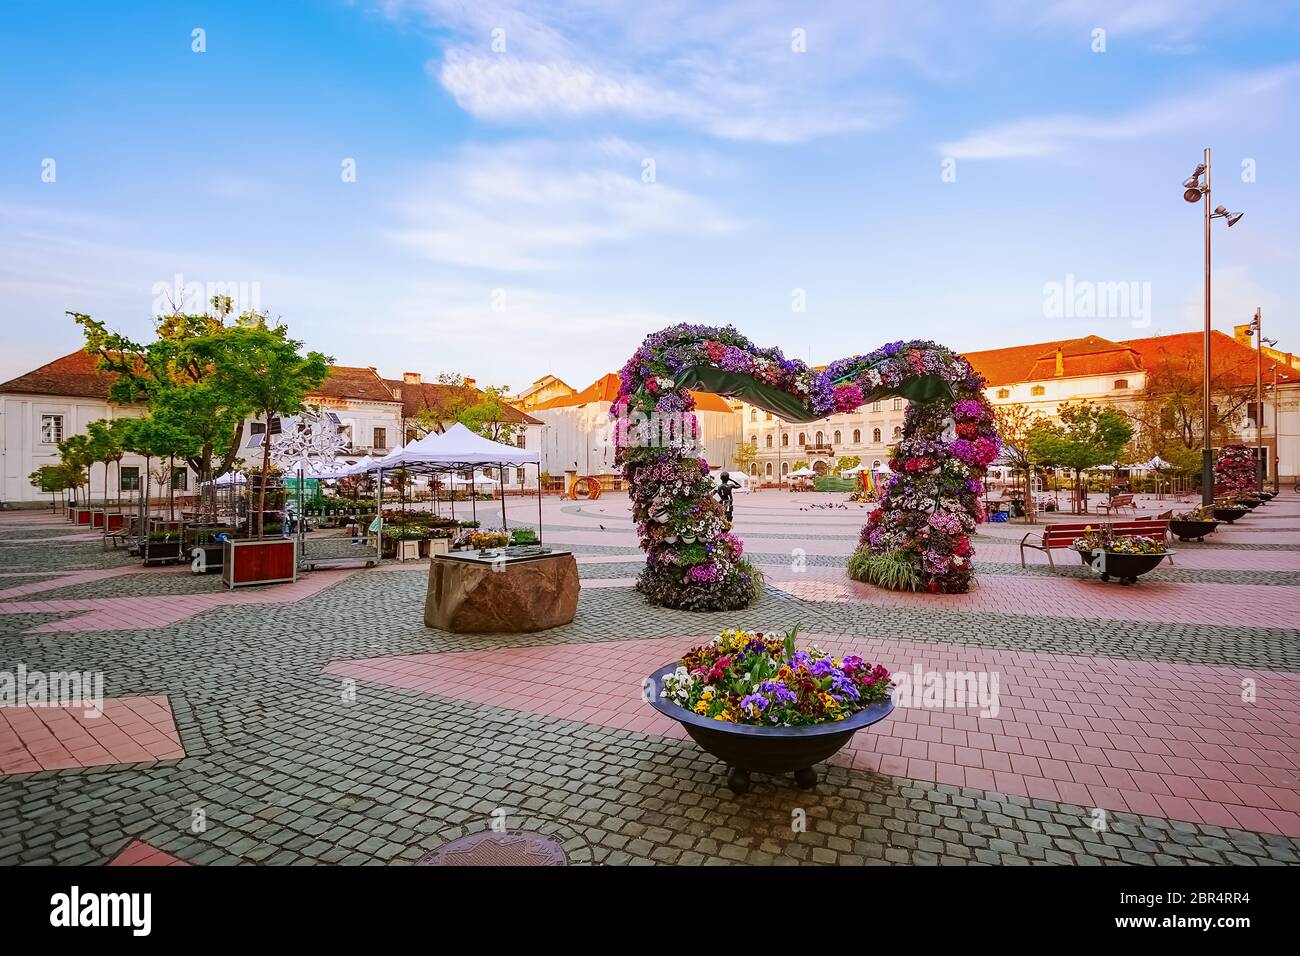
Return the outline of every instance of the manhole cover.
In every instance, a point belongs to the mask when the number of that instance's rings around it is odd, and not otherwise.
[[[473,834],[448,842],[419,860],[416,865],[428,866],[567,866],[566,855],[561,845],[554,840],[537,832],[522,830],[486,831]]]

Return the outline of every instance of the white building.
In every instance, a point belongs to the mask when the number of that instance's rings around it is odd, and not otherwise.
[[[540,450],[542,457],[542,470],[555,478],[572,471],[581,476],[613,476],[617,474],[612,422],[608,415],[620,389],[619,376],[610,372],[577,394],[561,396],[534,406],[528,413],[540,423]],[[705,450],[705,456],[713,468],[735,468],[735,451],[741,436],[740,419],[735,406],[718,395],[692,391],[696,404],[695,412]]]

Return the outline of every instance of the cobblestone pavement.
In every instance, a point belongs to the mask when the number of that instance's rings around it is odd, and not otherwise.
[[[1179,565],[1131,588],[1104,586],[1067,562],[1055,576],[1038,554],[1024,571],[1012,551],[1025,528],[989,525],[982,529],[984,603],[935,600],[915,606],[840,587],[837,574],[866,516],[862,509],[808,509],[821,496],[763,493],[737,498],[737,529],[771,580],[763,600],[740,615],[697,615],[651,609],[629,585],[640,564],[625,501],[615,494],[587,504],[547,502],[545,538],[578,553],[584,588],[574,624],[533,635],[459,636],[423,627],[424,574],[418,565],[309,575],[299,584],[221,594],[217,581],[176,570],[142,569],[121,552],[102,551],[98,539],[59,540],[77,532],[66,522],[33,512],[0,515],[0,671],[101,671],[108,700],[166,700],[183,756],[126,763],[90,765],[0,773],[0,863],[413,863],[450,838],[486,828],[501,810],[509,824],[556,834],[574,862],[718,864],[1058,863],[1283,864],[1299,862],[1300,733],[1295,689],[1300,661],[1294,610],[1281,612],[1300,572],[1300,499],[1286,495],[1203,545],[1179,544]],[[1151,695],[1151,712],[1170,704],[1200,712],[1180,682],[1218,673],[1258,684],[1259,711],[1240,706],[1188,744],[1196,755],[1167,766],[1178,780],[1196,780],[1227,816],[1179,805],[1130,768],[1125,801],[1076,779],[1050,800],[977,786],[927,779],[926,763],[866,765],[854,758],[828,763],[816,791],[797,790],[789,780],[758,775],[750,794],[732,796],[718,763],[664,724],[625,725],[600,709],[561,718],[502,698],[486,704],[467,682],[433,691],[347,676],[379,659],[401,654],[437,666],[464,652],[486,652],[505,664],[535,653],[610,655],[622,647],[685,647],[733,623],[769,630],[801,624],[828,641],[875,641],[883,657],[900,647],[1026,655],[1072,672],[1152,666],[1174,683]],[[63,734],[48,708],[0,709],[0,756],[29,750],[34,719]],[[113,606],[117,624],[49,633],[84,612],[45,605],[60,601]],[[1060,703],[1049,680],[1018,686],[1012,709],[1054,711]],[[1201,605],[1209,588],[1217,601],[1252,610],[1249,627],[1222,614],[1174,615],[1173,607]],[[640,686],[600,687],[603,669],[595,665],[584,678],[634,713]],[[1032,585],[1035,603],[988,610],[989,595]],[[1127,609],[1134,600],[1171,612],[1167,619],[1135,620]],[[512,523],[536,520],[535,501],[511,504]],[[1025,758],[1039,735],[1009,727]],[[893,735],[864,730],[854,743],[876,745]],[[1228,780],[1209,776],[1211,765],[1232,766]],[[1080,588],[1101,614],[1078,610]],[[808,571],[790,568],[795,548]],[[1245,758],[1242,734],[1258,747]]]

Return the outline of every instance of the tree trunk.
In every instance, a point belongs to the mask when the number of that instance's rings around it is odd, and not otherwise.
[[[266,429],[263,442],[263,462],[258,501],[258,535],[259,541],[264,535],[264,522],[265,504],[270,460],[270,433],[269,426],[272,413],[268,410],[265,415]]]
[[[170,457],[168,473],[168,521],[174,521],[174,492],[175,484],[174,480],[175,460],[175,456],[173,453]]]

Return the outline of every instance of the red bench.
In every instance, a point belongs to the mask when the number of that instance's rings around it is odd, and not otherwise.
[[[1025,548],[1043,551],[1047,554],[1050,564],[1054,569],[1053,550],[1067,548],[1078,538],[1089,530],[1096,531],[1105,528],[1113,535],[1125,537],[1151,537],[1161,541],[1168,537],[1169,520],[1164,518],[1152,518],[1121,521],[1055,524],[1045,526],[1041,530],[1027,532],[1020,544],[1022,567],[1026,567]],[[1030,538],[1040,534],[1039,544],[1031,543]],[[1172,556],[1168,559],[1172,564]]]
[[[1100,503],[1098,509],[1107,514],[1112,514],[1124,508],[1130,508],[1136,516],[1136,507],[1133,494],[1120,494]]]

